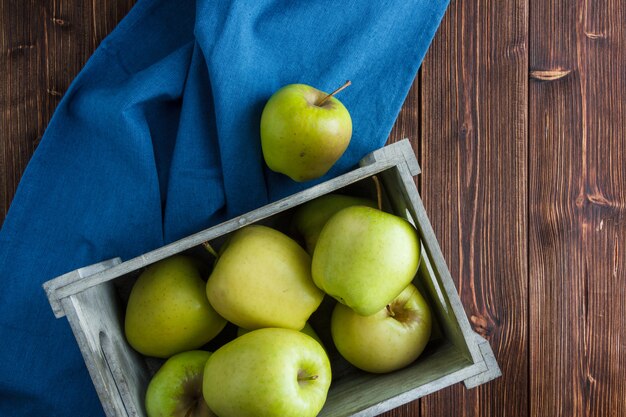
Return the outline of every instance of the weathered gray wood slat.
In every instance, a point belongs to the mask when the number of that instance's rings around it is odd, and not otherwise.
[[[434,309],[439,333],[431,342],[421,358],[406,368],[383,376],[365,373],[340,363],[335,364],[341,372],[333,382],[321,417],[374,416],[463,380],[468,388],[483,384],[501,374],[488,342],[473,332],[468,320],[412,178],[421,171],[410,144],[405,139],[373,152],[361,161],[360,167],[346,174],[193,235],[125,262],[115,259],[70,272],[43,284],[56,317],[67,316],[105,411],[108,417],[145,416],[143,405],[145,390],[152,374],[145,359],[131,348],[125,340],[123,328],[123,306],[117,290],[116,280],[131,279],[145,266],[172,255],[198,247],[204,242],[216,239],[254,222],[268,220],[306,201],[369,180],[374,174],[379,177],[386,204],[397,214],[406,218],[415,225],[422,241],[423,252],[420,268],[414,280]]]
[[[99,272],[107,270],[122,263],[121,258],[118,257],[78,269],[67,273],[53,280],[44,283],[43,287],[48,297],[56,318],[64,317],[65,313],[58,296],[57,290],[62,287],[71,283],[95,274]]]
[[[132,416],[145,417],[144,406],[144,394],[151,375],[142,357],[128,345],[124,337],[123,324],[123,311],[112,283],[108,282],[101,285],[91,287],[74,295],[62,299],[61,303],[76,338],[95,387],[107,416]]]

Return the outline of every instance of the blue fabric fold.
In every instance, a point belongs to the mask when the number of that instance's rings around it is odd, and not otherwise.
[[[350,170],[366,153],[383,146],[449,1],[444,0],[328,2],[244,1],[237,2],[140,0],[112,33],[100,45],[62,99],[22,179],[0,233],[0,333],[0,416],[96,416],[104,414],[66,319],[55,320],[41,285],[50,279],[77,268],[117,256],[126,260]],[[352,141],[346,153],[324,178],[301,184],[268,170],[263,161],[258,133],[262,107],[273,92],[287,83],[306,83],[328,92],[349,79],[354,83],[338,97],[351,112],[354,128]]]

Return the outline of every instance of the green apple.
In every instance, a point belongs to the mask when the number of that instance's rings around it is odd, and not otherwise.
[[[177,353],[198,348],[212,339],[225,327],[226,321],[212,308],[205,294],[205,283],[198,270],[194,259],[180,255],[176,255],[148,266],[134,284],[130,294],[125,317],[125,334],[130,345],[136,350],[144,355],[165,358]]]
[[[325,292],[364,316],[374,314],[386,306],[411,282],[417,271],[420,255],[419,239],[413,226],[406,220],[394,215],[374,208],[362,206],[353,206],[341,210],[328,220],[321,232],[314,253],[312,263],[312,274],[315,284]]]
[[[323,344],[321,340],[311,325],[307,322],[303,328],[300,331],[305,334],[315,339],[319,343],[323,346]],[[250,332],[252,330],[245,329],[241,327],[240,326],[237,330],[237,337],[239,337],[245,334]]]
[[[205,364],[212,353],[204,351],[194,350],[177,354],[168,359],[151,379],[146,392],[145,404],[148,417],[217,417],[209,408],[204,399],[202,389],[204,370]]]
[[[221,252],[206,286],[206,293],[209,300],[218,313],[237,326],[252,330],[265,327],[279,327],[300,330],[321,302],[324,294],[314,284],[311,277],[311,258],[301,246],[284,234],[269,227],[258,225],[251,225],[238,230],[232,235]]]
[[[294,214],[292,222],[295,231],[305,239],[306,247],[309,254],[313,254],[319,235],[323,227],[332,216],[343,208],[356,205],[362,205],[376,208],[376,203],[369,199],[361,198],[338,194],[328,194],[310,201],[298,207]]]
[[[333,95],[350,84],[348,83],[330,95],[308,85],[302,84],[292,84],[284,86],[272,95],[266,104],[261,116],[260,131],[262,150],[266,163],[271,170],[282,173],[299,182],[315,179],[325,174],[347,149],[352,135],[352,123],[349,111]]]
[[[431,313],[428,304],[414,285],[410,284],[390,304],[375,314],[368,316],[361,316],[345,305],[337,303],[331,318],[331,332],[333,341],[338,351],[348,362],[365,371],[376,373],[384,373],[403,368],[411,363],[422,353],[430,338],[432,323]]]
[[[290,329],[266,328],[252,331],[237,338],[215,351],[207,361],[204,373],[203,391],[205,399],[210,408],[221,417],[315,417],[324,405],[331,381],[331,370],[329,360],[323,347],[312,338],[300,332]]]

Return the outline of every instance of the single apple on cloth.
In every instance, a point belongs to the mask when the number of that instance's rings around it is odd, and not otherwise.
[[[270,169],[288,175],[291,179],[301,182],[318,178],[326,174],[343,154],[349,145],[352,134],[352,122],[349,111],[345,107],[334,95],[349,85],[351,81],[329,94],[304,84],[293,84],[283,87],[271,96],[264,108],[261,117],[260,132],[263,155]]]
[[[204,0],[139,0],[129,14],[101,44],[64,94],[24,174],[0,233],[0,328],[4,341],[0,348],[0,414],[15,417],[37,416],[103,416],[103,411],[67,321],[54,319],[41,284],[74,269],[116,257],[129,259],[350,170],[364,155],[384,145],[449,0],[343,3],[340,8],[328,1],[284,2],[265,0],[250,2],[227,2]],[[353,135],[345,152],[324,176],[301,184],[269,169],[264,162],[259,129],[263,107],[275,91],[288,84],[305,84],[329,92],[348,79],[353,82],[349,89],[341,93],[341,101],[350,112]]]

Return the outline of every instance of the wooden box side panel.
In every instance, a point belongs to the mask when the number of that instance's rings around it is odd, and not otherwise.
[[[144,410],[144,396],[151,375],[142,356],[131,348],[124,337],[123,320],[123,311],[114,287],[110,281],[90,288],[62,300],[62,304],[79,346],[104,410],[108,417],[146,417]]]

